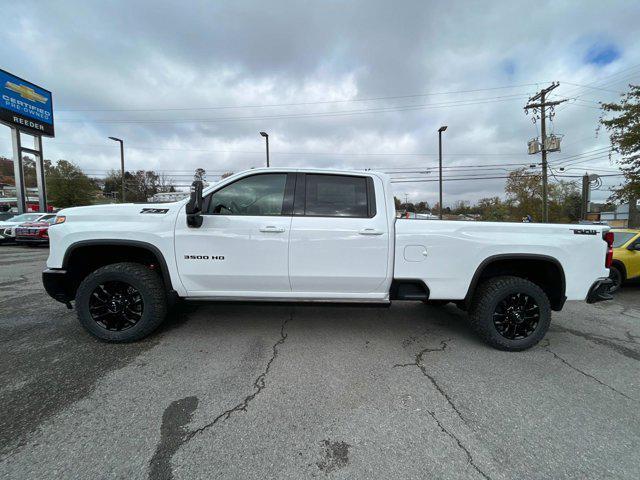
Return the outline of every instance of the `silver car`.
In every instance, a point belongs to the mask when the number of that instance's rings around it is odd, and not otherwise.
[[[44,221],[56,216],[55,214],[47,213],[41,213],[38,212],[34,213],[29,213],[21,214],[0,222],[0,242],[15,241],[15,227],[23,223],[30,222]]]

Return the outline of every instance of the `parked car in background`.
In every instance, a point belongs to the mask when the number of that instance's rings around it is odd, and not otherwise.
[[[33,222],[44,221],[50,219],[55,218],[55,214],[47,213],[37,213],[28,213],[17,215],[7,220],[0,222],[0,243],[4,242],[13,241],[15,240],[15,228],[19,225],[28,222]]]
[[[55,215],[54,217],[46,219],[42,221],[25,223],[15,227],[15,240],[17,244],[38,245],[49,245],[49,238],[48,234],[49,226],[55,222]]]
[[[612,291],[619,289],[626,280],[640,278],[640,230],[634,229],[611,229],[614,235],[613,250],[613,261],[610,270],[610,277],[613,281]]]

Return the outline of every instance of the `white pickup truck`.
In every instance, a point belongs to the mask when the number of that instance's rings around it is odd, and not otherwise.
[[[225,301],[360,302],[386,305],[393,300],[422,301],[433,304],[453,302],[468,312],[473,328],[492,346],[506,350],[523,350],[537,343],[549,329],[551,310],[560,311],[566,300],[597,301],[610,299],[608,274],[612,237],[607,227],[598,226],[410,220],[397,220],[389,177],[375,172],[350,172],[329,170],[264,168],[241,172],[203,190],[201,182],[194,182],[190,199],[170,204],[123,204],[62,209],[49,231],[50,253],[42,279],[48,294],[70,307],[74,299],[80,323],[92,334],[105,341],[130,342],[147,336],[163,322],[168,308],[176,299]]]

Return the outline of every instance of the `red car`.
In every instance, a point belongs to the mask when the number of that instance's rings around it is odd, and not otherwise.
[[[48,227],[55,222],[55,217],[40,222],[26,223],[17,226],[15,230],[15,237],[16,243],[21,244],[35,245],[37,244],[44,245],[49,244]]]

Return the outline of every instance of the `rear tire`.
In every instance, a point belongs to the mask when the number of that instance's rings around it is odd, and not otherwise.
[[[99,268],[87,276],[81,283],[77,291],[75,300],[78,318],[83,327],[94,336],[103,341],[110,342],[124,343],[137,341],[151,334],[164,321],[167,311],[167,296],[162,280],[158,274],[142,264],[134,263],[116,263]]]
[[[530,348],[538,343],[548,331],[551,319],[551,310],[548,298],[542,289],[537,285],[523,278],[510,276],[501,276],[486,280],[477,289],[473,297],[470,308],[470,321],[473,328],[485,342],[497,349],[509,351],[520,351]]]
[[[617,266],[613,265],[610,268],[610,272],[609,277],[613,282],[612,286],[609,290],[609,292],[614,292],[620,289],[625,279],[623,273]]]

